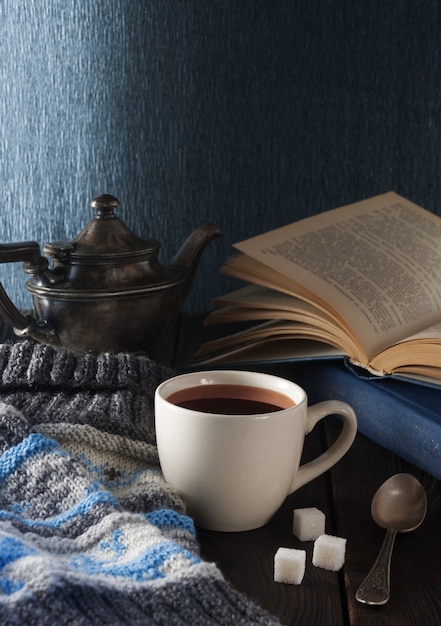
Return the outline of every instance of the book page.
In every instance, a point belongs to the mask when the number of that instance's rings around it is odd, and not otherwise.
[[[438,376],[441,377],[441,322],[431,327],[408,338],[406,341],[397,343],[380,352],[377,356],[372,359],[372,363],[373,367],[379,370],[394,371],[401,371],[405,367],[407,371],[421,371],[422,367],[438,368],[439,372]]]
[[[214,302],[218,305],[226,305],[210,313],[204,321],[205,325],[249,321],[282,320],[288,328],[288,322],[292,322],[291,329],[296,329],[296,323],[309,325],[311,329],[311,335],[315,334],[315,338],[324,338],[323,331],[332,345],[337,346],[348,354],[359,354],[361,348],[344,327],[340,327],[334,318],[306,301],[271,289],[253,284],[216,298]],[[217,341],[226,343],[230,340],[228,335]]]
[[[199,355],[205,355],[220,352],[224,353],[229,348],[235,348],[240,345],[244,346],[268,339],[283,338],[288,341],[293,345],[293,340],[306,339],[313,341],[318,341],[333,347],[346,354],[350,351],[350,347],[338,336],[336,336],[332,329],[325,329],[304,322],[281,319],[273,319],[246,329],[206,342],[199,347],[198,352]]]
[[[278,362],[298,360],[302,361],[320,358],[321,360],[331,358],[343,357],[345,354],[336,348],[324,343],[318,341],[297,339],[293,342],[285,337],[267,337],[266,334],[263,338],[243,345],[240,344],[233,347],[229,350],[223,350],[218,354],[212,354],[204,357],[203,353],[198,353],[196,363],[201,364],[241,363],[242,365],[249,362],[254,365],[259,362],[274,361]]]
[[[205,323],[210,323],[214,319],[217,324],[216,318],[222,315],[222,311],[229,307],[232,315],[237,317],[236,321],[247,319],[246,315],[250,314],[250,310],[255,310],[256,315],[264,315],[267,310],[270,315],[287,316],[293,315],[293,319],[308,318],[326,326],[331,326],[335,329],[338,325],[335,318],[314,306],[307,301],[279,291],[258,285],[251,284],[244,287],[218,297],[213,301],[216,306],[225,307],[211,312],[206,318]]]
[[[268,266],[245,254],[240,254],[230,259],[220,270],[222,272],[268,289],[274,292],[278,291],[297,300],[301,298],[304,302],[312,304],[316,310],[317,318],[331,318],[334,322],[335,326],[339,327],[345,335],[350,335],[354,342],[357,342],[357,338],[352,332],[345,319],[327,302],[323,300],[316,294],[292,279]],[[279,302],[279,297],[273,300]],[[262,303],[262,306],[267,306],[267,304]]]
[[[363,344],[367,354],[371,356],[388,346],[440,321],[441,317],[441,219],[398,195],[392,192],[363,201],[316,215],[236,244],[238,250],[287,277],[330,304],[335,311],[344,318]]]

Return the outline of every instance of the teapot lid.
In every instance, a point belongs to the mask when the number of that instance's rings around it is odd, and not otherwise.
[[[44,253],[62,262],[69,261],[74,264],[113,263],[125,263],[139,261],[152,256],[156,256],[161,245],[154,239],[145,239],[137,236],[114,214],[114,210],[120,204],[117,198],[109,194],[103,194],[94,198],[89,204],[95,209],[95,215],[75,238],[67,242],[55,242],[44,245]]]

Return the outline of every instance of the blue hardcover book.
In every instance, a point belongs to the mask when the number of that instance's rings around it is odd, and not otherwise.
[[[353,407],[358,419],[358,428],[361,433],[437,478],[441,480],[441,388],[415,384],[390,378],[371,380],[359,377],[341,361],[315,361],[296,371],[296,381],[304,387],[308,394],[310,403],[331,399],[338,399],[346,402]]]

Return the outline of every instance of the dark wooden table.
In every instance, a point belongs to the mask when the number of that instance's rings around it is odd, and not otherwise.
[[[403,461],[361,435],[357,435],[355,443],[348,454],[328,473],[302,488],[288,498],[269,524],[258,530],[242,533],[220,533],[199,529],[198,534],[203,556],[217,563],[224,575],[238,589],[277,616],[283,624],[309,626],[325,625],[329,626],[356,625],[439,626],[441,622],[441,543],[439,535],[441,526],[441,486],[439,482]],[[428,497],[428,513],[422,526],[412,533],[397,535],[391,565],[391,597],[389,603],[381,607],[362,605],[355,600],[355,592],[370,568],[379,550],[385,531],[375,525],[370,514],[371,498],[379,485],[391,475],[403,471],[412,473],[424,483]],[[316,506],[326,514],[326,533],[347,538],[346,560],[343,569],[337,573],[317,568],[312,565],[312,542],[300,542],[292,533],[292,509]],[[302,584],[295,586],[273,582],[273,561],[276,550],[281,546],[307,550],[306,572]],[[323,447],[323,436],[334,430],[332,426],[325,432],[310,433],[305,444],[305,456]]]
[[[317,626],[441,626],[441,483],[360,434],[358,434],[352,448],[334,468],[290,496],[268,524],[259,530],[241,533],[223,533],[197,529],[202,553],[206,559],[216,562],[226,578],[238,589],[275,615],[286,625]],[[373,522],[370,512],[371,500],[376,490],[388,477],[399,472],[410,472],[423,482],[428,498],[428,511],[422,526],[414,532],[397,536],[392,557],[391,572],[391,597],[387,605],[376,607],[360,604],[355,599],[356,590],[369,570],[380,548],[385,532]],[[346,558],[343,569],[336,573],[312,566],[312,542],[300,542],[292,533],[292,516],[294,508],[313,507],[321,508],[326,515],[326,533],[347,538]],[[280,546],[307,550],[306,572],[302,584],[295,586],[273,582],[274,554]],[[335,418],[328,418],[326,425],[320,425],[305,439],[304,460],[317,455],[337,436],[341,423]],[[205,334],[203,328],[184,319],[177,342],[177,362],[184,366]],[[279,366],[277,374],[284,375],[283,366]],[[292,368],[287,377],[292,377]]]
[[[206,559],[216,562],[226,578],[239,590],[272,613],[285,625],[324,626],[441,626],[441,483],[358,433],[352,448],[334,468],[288,497],[269,524],[258,530],[241,533],[221,533],[198,529],[201,552]],[[370,514],[371,499],[381,483],[392,475],[402,471],[412,473],[424,483],[428,498],[427,516],[421,527],[414,532],[397,536],[391,565],[391,597],[387,606],[375,607],[359,604],[355,599],[355,592],[370,568],[380,548],[385,531],[374,524]],[[335,573],[312,566],[312,542],[300,542],[292,533],[292,513],[295,508],[319,507],[326,515],[326,533],[347,538],[346,561],[341,571]],[[205,336],[200,317],[183,317],[173,333],[168,334],[156,356],[165,363],[187,368],[196,347]],[[307,549],[307,561],[304,582],[296,586],[273,582],[274,554],[280,546]],[[306,438],[303,461],[316,455],[337,435],[340,424],[337,419],[329,418],[326,425],[320,424]],[[0,341],[12,338],[11,330],[0,325]],[[269,370],[280,375],[284,374],[283,367],[277,371]],[[292,368],[286,375],[295,379]]]

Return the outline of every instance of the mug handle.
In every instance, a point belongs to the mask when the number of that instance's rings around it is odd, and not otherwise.
[[[336,441],[331,445],[329,449],[314,459],[305,464],[300,466],[292,483],[289,493],[291,493],[322,474],[333,466],[337,461],[341,459],[351,446],[355,438],[357,431],[357,419],[352,407],[345,403],[337,400],[331,400],[318,403],[307,408],[305,434],[310,433],[318,422],[329,415],[340,415],[343,419],[343,428]]]

